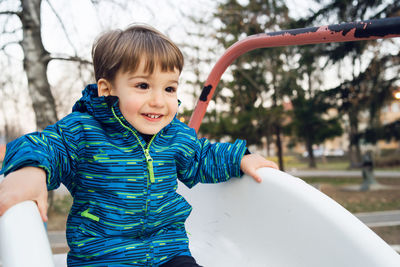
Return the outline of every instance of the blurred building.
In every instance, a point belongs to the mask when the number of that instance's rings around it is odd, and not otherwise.
[[[347,153],[349,145],[349,124],[346,117],[342,119],[343,135],[335,138],[326,140],[323,144],[317,145],[314,146],[314,156],[318,157],[323,156],[342,156]],[[390,124],[400,120],[400,92],[397,98],[382,108],[380,114],[380,118],[382,126]],[[400,150],[400,142],[393,139],[388,141],[382,140],[378,141],[376,145],[366,144],[361,145],[362,150],[372,149],[379,153],[386,150],[388,151],[392,150]],[[361,133],[369,128],[369,115],[367,111],[360,113],[359,122],[359,132]],[[292,152],[296,154],[300,154],[306,157],[307,153],[305,145],[301,143],[297,143],[289,149]],[[284,155],[288,152],[288,147],[291,137],[283,136],[283,143]],[[327,118],[331,118],[337,116],[337,109],[330,109],[326,115]],[[292,109],[291,102],[287,103],[284,103],[284,110],[287,111]],[[290,118],[286,118],[284,124],[290,123]]]
[[[400,120],[400,99],[397,99],[384,107],[381,112],[381,121],[382,125],[387,125],[395,122]],[[377,147],[381,150],[391,150],[400,149],[400,145],[399,141],[393,140],[394,139],[387,141],[382,140],[378,142]]]

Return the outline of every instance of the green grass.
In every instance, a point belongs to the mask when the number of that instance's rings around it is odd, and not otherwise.
[[[341,178],[318,177],[308,177],[302,179],[310,184],[319,184],[321,191],[329,196],[340,204],[352,213],[396,210],[400,209],[400,179],[382,178],[376,180],[383,185],[393,185],[386,190],[375,190],[362,192],[349,190],[345,187],[350,186],[362,185],[362,178],[340,177]]]
[[[365,202],[353,203],[345,202],[341,203],[342,206],[348,210],[353,213],[369,212],[384,211],[396,210],[400,209],[400,198],[399,200],[395,200],[388,202],[376,201],[378,202]]]
[[[341,158],[327,158],[323,160],[322,158],[316,158],[317,169],[320,170],[344,170],[348,169],[349,165],[349,163],[347,159]],[[309,159],[292,156],[285,156],[283,160],[285,169],[288,170],[293,169],[306,170],[310,169],[308,165],[308,160]],[[273,161],[278,162],[278,159],[275,157],[268,158]]]
[[[316,170],[349,170],[349,160],[345,158],[327,158],[324,160],[320,158],[317,158],[316,161],[317,166]],[[300,170],[310,170],[308,163],[308,159],[291,156],[284,156],[284,164],[285,170],[297,169]],[[400,166],[393,166],[389,167],[378,167],[374,170],[400,171]],[[276,158],[268,158],[273,161],[278,162]]]
[[[362,183],[362,179],[361,178],[343,177],[336,178],[326,177],[307,177],[301,179],[310,184],[328,184],[336,186],[349,185],[349,184],[353,185],[356,184],[360,184]]]

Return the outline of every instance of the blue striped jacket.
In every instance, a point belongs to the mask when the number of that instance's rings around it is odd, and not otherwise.
[[[48,190],[56,189],[62,183],[67,187],[74,199],[67,223],[67,238],[70,249],[68,256],[68,266],[158,266],[179,255],[190,255],[187,236],[184,224],[192,209],[185,199],[177,193],[177,178],[187,186],[192,187],[199,182],[206,183],[215,183],[225,181],[232,177],[241,175],[240,162],[245,152],[245,141],[237,140],[234,144],[226,143],[210,144],[206,138],[197,139],[195,131],[187,126],[176,118],[153,137],[151,141],[147,144],[140,134],[125,120],[118,107],[118,99],[98,97],[96,85],[89,85],[83,92],[83,96],[75,105],[72,113],[41,132],[32,133],[21,137],[8,144],[1,173],[7,174],[24,166],[36,166],[46,170]]]

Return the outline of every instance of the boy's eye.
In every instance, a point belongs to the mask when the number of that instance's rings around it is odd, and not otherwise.
[[[176,92],[176,88],[172,87],[168,87],[164,90],[167,92],[171,93]]]
[[[136,85],[137,88],[144,89],[148,89],[149,87],[150,86],[146,83],[140,83]]]

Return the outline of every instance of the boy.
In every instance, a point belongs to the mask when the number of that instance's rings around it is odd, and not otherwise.
[[[191,206],[177,192],[177,178],[190,188],[199,182],[212,183],[225,181],[234,176],[241,176],[241,170],[260,182],[255,169],[262,167],[277,167],[274,163],[254,154],[245,154],[245,141],[238,140],[233,144],[210,144],[207,139],[197,139],[195,131],[176,119],[178,104],[177,93],[178,81],[183,65],[183,54],[168,38],[151,27],[135,25],[123,31],[116,30],[103,34],[93,46],[92,53],[97,84],[86,86],[81,99],[73,106],[73,112],[55,124],[46,128],[43,132],[28,134],[8,144],[7,152],[1,172],[7,175],[0,187],[0,216],[9,207],[18,202],[29,199],[36,200],[43,219],[47,221],[46,212],[47,190],[53,190],[63,183],[75,198],[67,221],[67,238],[70,249],[68,256],[68,266],[198,266],[190,254],[184,223],[191,211]]]

